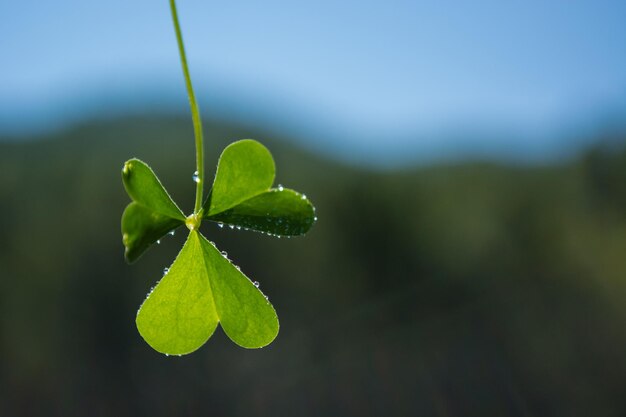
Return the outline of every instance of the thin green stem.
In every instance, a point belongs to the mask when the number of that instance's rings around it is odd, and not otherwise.
[[[170,0],[170,6],[176,34],[178,45],[181,63],[184,75],[191,109],[195,139],[196,155],[197,179],[196,194],[194,210],[194,214],[198,214],[202,207],[203,190],[204,180],[203,136],[202,124],[198,107],[190,76],[180,27],[175,0]]]

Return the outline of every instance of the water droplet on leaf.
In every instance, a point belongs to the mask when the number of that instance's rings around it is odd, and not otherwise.
[[[194,182],[199,183],[200,180],[198,171],[195,171],[192,176],[192,178]]]

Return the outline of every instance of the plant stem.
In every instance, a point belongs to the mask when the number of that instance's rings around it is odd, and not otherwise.
[[[196,194],[194,210],[194,214],[198,214],[202,207],[204,176],[203,139],[202,123],[190,76],[180,27],[175,0],[170,0],[170,6],[176,34],[181,63],[184,75],[191,109],[195,138],[197,177]]]

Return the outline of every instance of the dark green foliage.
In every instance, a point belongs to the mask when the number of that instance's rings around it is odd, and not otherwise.
[[[193,135],[188,120],[160,116],[87,124],[57,134],[20,143],[0,144],[0,416],[169,416],[176,415],[255,416],[280,415],[317,416],[420,415],[429,416],[589,416],[620,417],[626,415],[626,331],[626,151],[598,149],[573,160],[539,167],[473,163],[380,171],[345,166],[287,145],[295,141],[266,132],[210,121],[206,165],[214,167],[228,137],[259,137],[271,149],[278,168],[276,182],[308,193],[324,216],[304,239],[273,239],[204,221],[202,231],[262,285],[281,315],[280,342],[256,351],[236,349],[219,327],[205,348],[181,360],[165,358],[146,345],[134,326],[138,303],[178,253],[187,235],[182,228],[142,255],[140,267],[129,267],[123,260],[119,232],[119,214],[129,202],[119,183],[119,170],[129,154],[141,155],[153,167],[180,208],[193,207],[193,145],[179,146],[179,138]]]

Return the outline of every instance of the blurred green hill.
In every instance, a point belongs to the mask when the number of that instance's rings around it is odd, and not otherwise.
[[[207,122],[207,169],[211,173],[221,149],[230,141],[250,137],[262,141],[276,157],[278,183],[304,191],[316,205],[319,221],[306,238],[280,239],[203,224],[203,232],[260,284],[278,311],[282,329],[276,341],[267,348],[250,352],[233,345],[219,329],[203,349],[183,358],[159,356],[142,341],[134,326],[135,312],[150,289],[173,260],[185,234],[183,230],[154,247],[134,266],[124,264],[119,222],[127,200],[119,175],[124,160],[137,156],[149,163],[183,210],[193,207],[193,144],[191,123],[185,118],[148,116],[88,123],[33,140],[0,141],[0,416],[269,416],[488,416],[626,416],[626,152],[621,146],[598,147],[572,161],[552,166],[506,166],[493,163],[470,163],[375,171],[323,159],[288,145],[294,142],[273,133],[212,121]]]

